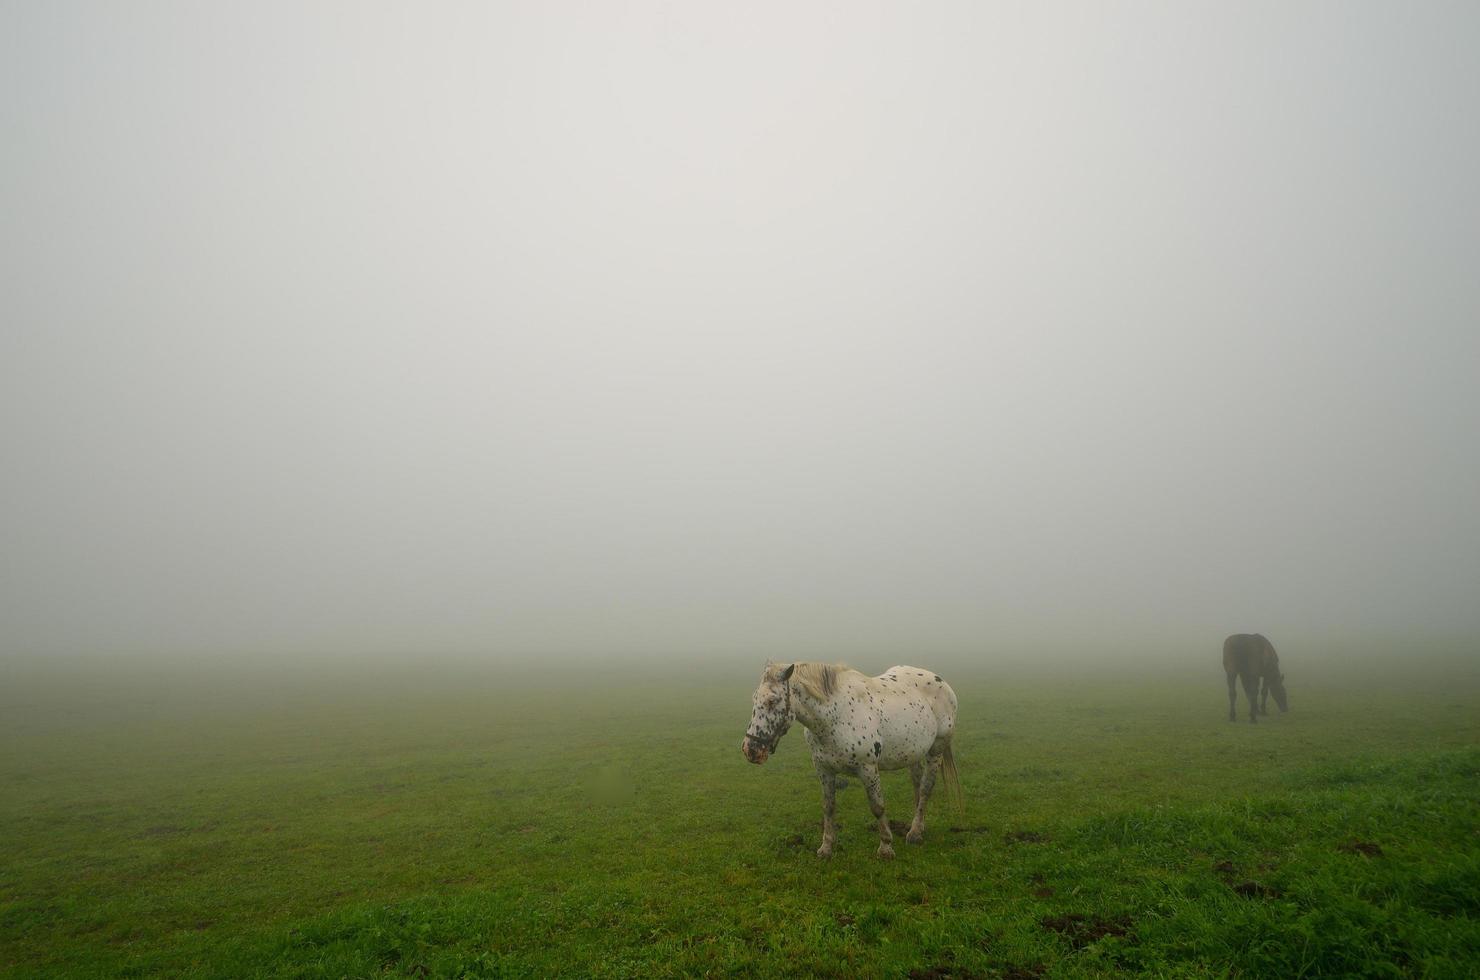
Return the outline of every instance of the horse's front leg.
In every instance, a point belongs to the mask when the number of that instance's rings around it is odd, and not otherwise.
[[[1229,722],[1236,722],[1237,718],[1236,711],[1236,689],[1237,677],[1236,673],[1230,672],[1227,675],[1227,679],[1229,706]]]
[[[912,824],[906,835],[906,842],[913,844],[919,844],[923,842],[925,808],[932,791],[940,765],[940,759],[936,757],[928,757],[922,762],[915,763],[911,768],[911,773],[915,786],[915,812]]]
[[[1270,690],[1267,677],[1261,677],[1260,704],[1260,714],[1268,716],[1268,711],[1267,706]]]
[[[875,765],[859,768],[859,776],[866,790],[871,810],[878,823],[880,842],[877,854],[881,859],[892,859],[895,855],[892,845],[893,838],[886,816],[879,770]]]
[[[822,842],[816,854],[821,858],[831,858],[836,836],[835,811],[836,774],[818,764],[816,767],[822,790]]]
[[[1242,683],[1250,708],[1250,722],[1257,724],[1259,711],[1258,696],[1258,679],[1251,676],[1243,676]]]

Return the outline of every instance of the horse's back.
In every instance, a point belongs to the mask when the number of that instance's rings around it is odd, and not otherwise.
[[[1228,673],[1261,673],[1268,667],[1278,663],[1278,658],[1270,641],[1261,634],[1235,634],[1225,638],[1223,650],[1223,666]]]
[[[942,735],[948,735],[953,728],[957,705],[957,699],[952,687],[938,674],[928,669],[907,665],[897,665],[880,674],[875,680],[886,681],[911,689],[928,705],[935,716]]]
[[[949,685],[935,672],[915,666],[898,665],[866,681],[872,697],[876,699],[880,753],[877,766],[884,770],[901,768],[913,764],[941,745],[948,745],[955,726],[956,697]]]

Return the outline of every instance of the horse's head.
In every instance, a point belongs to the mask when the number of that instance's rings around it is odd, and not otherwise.
[[[1285,685],[1285,675],[1281,672],[1273,683],[1269,683],[1270,692],[1274,697],[1282,714],[1288,710],[1288,706],[1287,693]]]
[[[774,751],[778,742],[788,729],[792,719],[791,710],[789,680],[795,668],[795,663],[783,667],[768,662],[759,685],[753,695],[753,707],[750,725],[742,742],[741,749],[747,760],[755,764],[763,764]]]

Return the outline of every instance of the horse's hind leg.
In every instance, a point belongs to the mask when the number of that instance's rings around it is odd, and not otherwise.
[[[817,770],[822,789],[822,841],[816,855],[821,858],[831,858],[836,838],[835,807],[836,781],[835,773],[823,769],[819,766]]]
[[[1236,713],[1236,690],[1237,674],[1233,672],[1227,672],[1227,679],[1229,706],[1229,722],[1236,722],[1237,718]]]
[[[892,859],[895,855],[892,845],[893,837],[886,816],[880,776],[877,767],[860,768],[859,775],[866,790],[871,811],[878,822],[880,844],[876,854],[883,859]]]
[[[912,824],[906,835],[906,842],[913,844],[923,843],[925,809],[932,791],[940,765],[940,757],[928,757],[922,762],[917,762],[911,766],[911,774],[915,787],[915,812]]]

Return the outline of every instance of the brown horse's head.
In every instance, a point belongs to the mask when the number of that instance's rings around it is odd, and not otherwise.
[[[1283,713],[1288,710],[1288,704],[1287,693],[1285,685],[1285,676],[1281,671],[1273,682],[1267,682],[1271,693],[1276,701],[1280,711]]]

